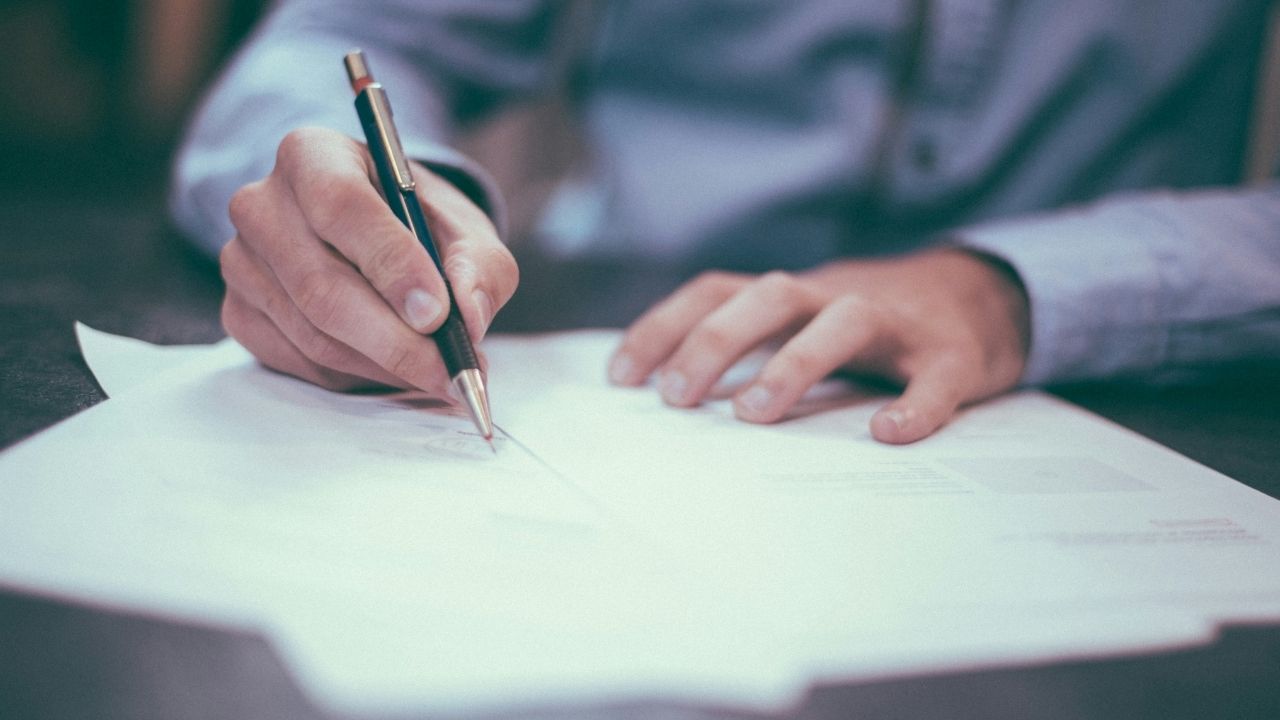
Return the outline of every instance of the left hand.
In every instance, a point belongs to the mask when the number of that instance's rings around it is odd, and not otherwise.
[[[611,381],[624,385],[639,385],[657,370],[659,391],[667,403],[680,407],[696,406],[734,362],[762,344],[780,339],[784,342],[753,379],[734,395],[734,413],[743,420],[764,423],[779,421],[810,387],[838,369],[875,375],[906,385],[900,397],[880,409],[870,420],[872,436],[885,443],[910,443],[934,433],[962,406],[1011,390],[1022,374],[1029,346],[1029,311],[1025,291],[1012,271],[992,259],[960,249],[939,249],[891,259],[837,261],[800,274],[776,272],[755,276],[710,271],[687,283],[632,324],[608,367]]]

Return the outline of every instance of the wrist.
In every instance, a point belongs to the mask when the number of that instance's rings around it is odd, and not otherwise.
[[[1002,258],[982,251],[966,248],[949,248],[939,252],[951,257],[965,269],[959,274],[967,279],[962,290],[981,318],[980,326],[984,326],[991,379],[1003,390],[1016,385],[1022,376],[1030,350],[1031,336],[1030,302],[1026,289],[1016,269]]]

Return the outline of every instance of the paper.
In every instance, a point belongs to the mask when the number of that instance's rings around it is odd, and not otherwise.
[[[688,412],[666,408],[651,389],[618,389],[604,383],[603,367],[619,336],[603,332],[487,339],[497,452],[492,454],[463,414],[416,394],[340,395],[262,369],[234,343],[167,351],[83,329],[85,355],[111,399],[0,455],[0,583],[187,618],[259,628],[269,633],[312,697],[342,712],[485,711],[523,706],[655,698],[769,709],[792,703],[810,682],[1111,653],[1207,641],[1223,620],[1280,619],[1280,503],[1066,403],[1033,392],[1015,395],[965,412],[935,437],[905,448],[880,445],[869,439],[866,422],[884,398],[861,398],[831,384],[808,398],[807,414],[771,427],[738,423],[724,400]]]

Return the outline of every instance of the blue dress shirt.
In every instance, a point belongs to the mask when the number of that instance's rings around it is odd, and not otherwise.
[[[800,269],[841,257],[904,252],[939,242],[954,242],[1003,258],[1019,273],[1031,302],[1032,342],[1025,383],[1123,375],[1178,376],[1225,361],[1280,356],[1280,186],[1236,190],[1243,162],[1268,0],[785,0],[625,0],[581,4],[541,1],[286,0],[278,5],[231,64],[196,116],[176,165],[172,203],[179,225],[211,251],[234,234],[224,209],[235,188],[269,173],[278,141],[293,127],[322,124],[361,138],[339,59],[354,46],[365,49],[378,76],[391,90],[406,150],[460,184],[501,226],[502,200],[483,170],[448,146],[454,133],[510,104],[558,90],[566,91],[590,158],[551,202],[541,239],[551,252],[615,262],[663,262],[675,268]],[[571,42],[558,42],[565,22],[576,23]]]

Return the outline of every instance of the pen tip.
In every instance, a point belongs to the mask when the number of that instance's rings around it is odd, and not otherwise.
[[[470,368],[460,371],[454,378],[454,387],[458,394],[464,402],[470,415],[473,420],[480,435],[492,444],[493,428],[490,412],[487,392],[481,371],[476,368]]]

